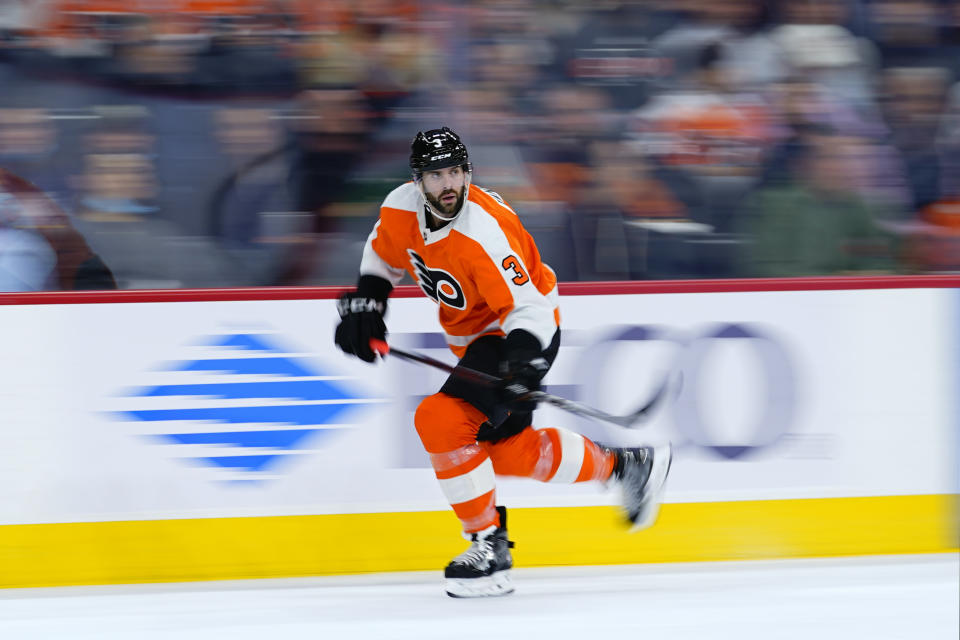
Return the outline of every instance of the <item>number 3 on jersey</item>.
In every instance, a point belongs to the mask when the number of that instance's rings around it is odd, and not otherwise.
[[[517,285],[523,285],[529,281],[529,277],[523,268],[519,260],[515,256],[511,255],[502,260],[502,266],[504,270],[512,270],[516,275],[512,278],[512,282]]]

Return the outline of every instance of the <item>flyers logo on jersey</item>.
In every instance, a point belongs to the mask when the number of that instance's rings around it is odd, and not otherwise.
[[[466,301],[461,284],[449,273],[440,269],[431,269],[425,263],[422,257],[412,250],[407,249],[420,287],[426,295],[438,302],[456,309],[462,310],[466,308]]]

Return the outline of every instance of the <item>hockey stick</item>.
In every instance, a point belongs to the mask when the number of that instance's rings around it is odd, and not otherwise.
[[[547,403],[574,414],[588,417],[611,423],[626,428],[636,428],[640,422],[648,418],[653,411],[664,399],[670,386],[670,377],[668,374],[652,396],[634,412],[621,416],[613,415],[592,407],[541,391],[530,391],[521,397]],[[480,371],[460,366],[453,366],[425,355],[413,352],[405,351],[389,345],[383,341],[371,339],[370,344],[373,351],[383,357],[391,354],[403,359],[420,363],[439,369],[471,382],[489,387],[497,387],[504,383],[503,379]]]

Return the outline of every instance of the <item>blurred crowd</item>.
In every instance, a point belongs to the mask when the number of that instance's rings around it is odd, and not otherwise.
[[[408,177],[409,143],[418,130],[448,125],[463,137],[474,163],[474,182],[500,192],[519,214],[562,281],[960,272],[960,3],[949,0],[405,0],[63,0],[0,0],[0,290],[270,286],[353,283],[362,247],[384,195]]]

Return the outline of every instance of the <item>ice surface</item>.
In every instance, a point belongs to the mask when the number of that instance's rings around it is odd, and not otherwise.
[[[440,572],[385,574],[308,579],[43,589],[0,590],[0,636],[3,640],[68,639],[122,640],[169,638],[180,640],[241,639],[443,639],[603,640],[668,638],[672,640],[753,639],[829,640],[834,639],[956,640],[960,635],[960,558],[955,554],[759,562],[530,569],[514,571],[515,594],[501,598],[458,600],[443,595]]]

